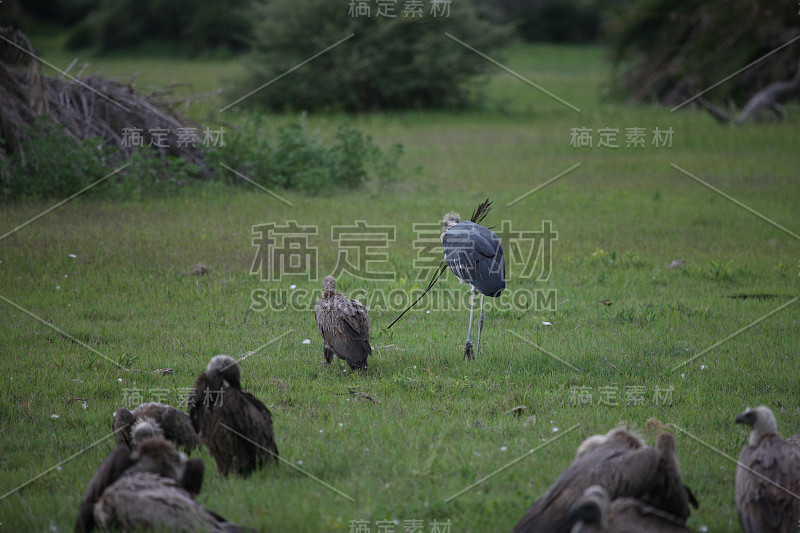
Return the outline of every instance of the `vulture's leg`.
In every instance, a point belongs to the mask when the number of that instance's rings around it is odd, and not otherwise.
[[[475,290],[474,286],[471,287],[470,306],[470,312],[468,329],[467,338],[465,344],[465,348],[464,357],[467,359],[472,359],[473,357],[471,335],[472,324],[474,304]]]
[[[323,353],[326,363],[326,364],[330,365],[333,358],[333,352],[330,348],[326,347],[324,347]]]
[[[483,328],[484,322],[484,296],[485,295],[481,294],[480,303],[480,310],[478,326],[478,335],[475,353],[476,358],[479,355],[480,347],[481,336]]]

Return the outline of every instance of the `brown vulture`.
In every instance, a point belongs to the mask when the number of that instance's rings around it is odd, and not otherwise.
[[[599,485],[605,489],[611,499],[623,497],[641,498],[655,506],[662,505],[667,512],[682,512],[684,503],[689,496],[680,481],[676,463],[674,474],[661,478],[671,470],[669,458],[674,459],[668,446],[658,449],[646,446],[639,437],[624,429],[614,429],[601,441],[592,437],[592,447],[585,449],[548,489],[528,510],[514,528],[516,533],[549,533],[554,532],[569,533],[568,512],[582,493],[591,486]]]
[[[778,432],[777,423],[772,411],[768,407],[761,406],[744,411],[736,417],[735,422],[752,426],[748,444],[743,447],[740,453],[735,479],[736,504],[740,523],[744,533],[796,533],[800,527],[800,451],[791,443],[783,439]]]
[[[232,474],[246,476],[264,464],[278,460],[278,451],[274,439],[272,417],[268,408],[254,396],[241,388],[239,366],[237,361],[226,355],[217,355],[211,359],[206,370],[198,376],[195,382],[193,400],[190,404],[189,415],[193,425],[216,462],[219,472],[225,476]]]
[[[75,527],[76,533],[86,533],[98,527],[108,530],[204,531],[209,532],[238,531],[236,527],[193,500],[201,489],[204,472],[204,463],[198,459],[188,460],[168,441],[160,437],[143,439],[132,453],[126,446],[120,446],[113,450],[101,464],[92,479],[80,505]]]
[[[367,358],[372,352],[369,340],[369,321],[366,307],[357,300],[347,298],[340,293],[336,291],[336,279],[331,276],[326,276],[322,282],[322,297],[317,300],[315,307],[315,316],[318,327],[323,340],[323,353],[326,363],[330,364],[334,355],[346,361],[352,369],[366,368]]]
[[[193,427],[189,416],[181,410],[165,404],[156,402],[148,402],[140,405],[132,411],[126,408],[121,408],[114,414],[112,426],[117,444],[134,449],[136,442],[134,431],[140,421],[148,422],[156,435],[160,434],[179,448],[189,453],[200,446],[200,439]],[[140,430],[144,431],[147,426],[140,426]]]
[[[684,526],[683,520],[634,498],[625,497],[616,499],[610,502],[606,491],[602,486],[594,485],[584,491],[569,511],[567,524],[571,526],[570,533],[691,533],[691,530]]]

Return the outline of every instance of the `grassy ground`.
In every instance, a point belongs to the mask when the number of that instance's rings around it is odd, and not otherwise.
[[[613,103],[602,98],[608,68],[599,49],[527,47],[508,52],[508,65],[582,110],[573,111],[509,75],[498,71],[487,87],[486,109],[473,112],[377,114],[350,119],[382,145],[403,142],[410,179],[394,187],[320,199],[281,191],[293,208],[256,189],[197,188],[177,197],[136,202],[73,201],[0,241],[0,333],[0,496],[57,464],[61,465],[0,501],[0,531],[68,531],[91,473],[112,447],[108,440],[83,451],[110,433],[111,415],[135,388],[148,400],[161,393],[172,404],[215,353],[238,355],[279,339],[243,363],[243,384],[272,409],[280,455],[354,499],[352,503],[285,464],[244,479],[221,479],[205,449],[198,454],[210,465],[200,501],[235,522],[265,530],[346,532],[351,520],[367,520],[375,531],[379,520],[422,520],[426,532],[437,522],[452,521],[451,531],[507,531],[564,468],[582,439],[625,422],[643,433],[649,416],[678,425],[678,452],[685,480],[702,502],[688,524],[720,532],[738,529],[733,494],[734,463],[691,436],[735,458],[747,435],[732,419],[747,405],[771,405],[785,434],[800,430],[798,343],[800,242],[670,166],[674,163],[792,231],[800,232],[800,185],[797,178],[796,122],[723,128],[701,113]],[[468,311],[415,310],[387,333],[394,310],[371,309],[373,354],[368,371],[353,373],[340,364],[321,368],[321,344],[311,311],[253,311],[252,290],[318,291],[320,281],[290,278],[268,283],[249,273],[255,253],[252,225],[289,220],[319,227],[319,277],[333,270],[336,254],[329,227],[359,220],[397,226],[385,269],[398,272],[394,282],[366,282],[345,274],[339,280],[346,293],[414,287],[414,223],[435,222],[450,208],[467,215],[487,195],[496,202],[488,223],[509,220],[515,228],[536,230],[548,219],[558,233],[549,280],[535,282],[510,272],[508,290],[556,289],[558,310],[518,309],[488,311],[481,356],[470,364],[461,359]],[[194,90],[208,90],[242,66],[235,61],[211,61],[93,58],[92,65],[125,79],[138,70],[142,83],[190,82]],[[0,206],[0,235],[52,204],[31,202]],[[570,147],[571,128],[593,128],[595,148]],[[597,128],[618,128],[620,148],[597,148]],[[646,147],[625,149],[625,128],[646,128]],[[534,453],[460,496],[446,499],[533,449]],[[511,206],[507,204],[578,162],[579,168]],[[654,127],[675,131],[671,148],[651,145]],[[203,121],[229,100],[226,95],[190,112]],[[110,362],[53,330],[9,302],[13,302],[107,357]],[[708,351],[704,351],[786,303],[785,309]],[[309,122],[329,130],[342,116],[310,116]],[[198,260],[214,268],[203,277],[188,274]],[[573,401],[578,389],[592,394],[591,405]],[[55,52],[51,61],[63,67],[72,58]],[[441,287],[465,292],[450,275]],[[769,298],[729,298],[737,294],[770,294]],[[149,372],[166,366],[175,371],[164,377]],[[682,269],[665,268],[672,260],[686,260]],[[633,390],[642,402],[626,403]],[[521,418],[508,411],[525,405]]]

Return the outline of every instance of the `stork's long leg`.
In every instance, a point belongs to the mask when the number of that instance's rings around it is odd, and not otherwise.
[[[484,323],[484,294],[481,294],[480,305],[480,312],[478,326],[478,335],[475,353],[476,358],[479,355],[480,347],[481,336]]]
[[[465,349],[464,356],[467,359],[473,359],[471,336],[472,321],[473,317],[474,304],[475,292],[476,290],[474,286],[471,287],[470,306],[470,313],[468,329],[467,337],[465,345]]]

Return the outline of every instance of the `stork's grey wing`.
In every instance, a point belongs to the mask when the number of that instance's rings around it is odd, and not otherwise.
[[[498,296],[505,288],[505,262],[501,241],[495,233],[488,229],[468,221],[464,221],[457,224],[443,234],[442,241],[445,261],[456,276],[462,280],[472,285],[483,294],[494,297]]]

